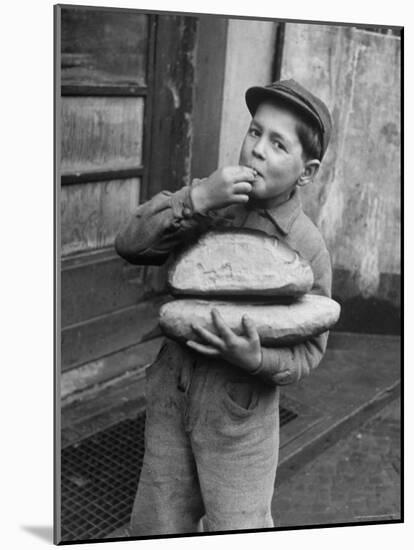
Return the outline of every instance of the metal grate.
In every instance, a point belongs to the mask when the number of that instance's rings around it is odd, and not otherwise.
[[[61,460],[61,520],[62,542],[103,538],[128,522],[134,499],[143,460],[144,450],[145,412],[134,419],[127,419],[73,446],[63,449]],[[280,427],[297,418],[297,414],[286,408],[280,407]]]
[[[85,440],[62,451],[61,470],[61,521],[62,541],[84,540],[94,538],[102,538],[128,521],[142,465],[144,447],[145,413],[134,419],[128,419]]]

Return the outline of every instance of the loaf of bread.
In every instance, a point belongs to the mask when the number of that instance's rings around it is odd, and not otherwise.
[[[160,325],[164,333],[171,338],[181,341],[185,341],[189,339],[199,339],[192,330],[191,323],[196,323],[216,333],[211,316],[211,310],[216,307],[227,325],[238,334],[243,332],[241,321],[244,314],[248,315],[256,325],[262,345],[270,347],[299,342],[325,331],[337,322],[340,312],[340,305],[332,299],[322,296],[310,294],[306,294],[292,301],[278,304],[272,303],[256,303],[241,301],[219,301],[183,298],[166,303],[160,308]]]
[[[225,296],[299,296],[310,291],[313,285],[313,274],[310,265],[299,254],[277,239],[257,230],[214,230],[202,236],[197,243],[183,252],[176,260],[169,270],[168,281],[171,292],[178,295],[195,295],[204,297]]]

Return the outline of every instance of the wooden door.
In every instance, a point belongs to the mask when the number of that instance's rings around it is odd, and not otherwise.
[[[133,10],[59,6],[57,10],[57,27],[60,31],[61,67],[60,130],[60,157],[61,319],[61,395],[64,402],[85,389],[123,375],[127,371],[139,371],[150,359],[159,343],[157,322],[158,308],[164,297],[164,278],[149,267],[131,266],[117,256],[113,247],[114,239],[121,225],[136,205],[163,188],[177,189],[189,180],[190,128],[194,78],[193,55],[197,24],[194,18],[151,14]]]

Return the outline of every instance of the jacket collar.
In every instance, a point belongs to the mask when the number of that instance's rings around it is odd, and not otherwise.
[[[289,199],[279,205],[265,209],[256,208],[252,205],[236,204],[230,205],[222,216],[215,222],[220,225],[225,221],[225,225],[236,227],[242,227],[249,226],[249,221],[254,214],[258,215],[263,222],[259,223],[257,217],[253,223],[255,228],[258,222],[261,230],[273,234],[273,230],[270,229],[270,225],[274,227],[284,235],[288,234],[295,220],[301,211],[302,207],[299,195],[295,188]]]
[[[283,234],[288,234],[295,220],[301,211],[302,207],[299,195],[295,188],[293,192],[288,200],[272,208],[266,209],[264,211],[266,215]]]

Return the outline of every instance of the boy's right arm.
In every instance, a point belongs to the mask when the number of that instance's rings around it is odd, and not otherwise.
[[[163,191],[157,194],[150,200],[137,207],[117,236],[115,242],[116,253],[132,264],[139,264],[162,265],[166,260],[171,250],[179,241],[182,234],[196,228],[195,217],[191,202],[189,187],[184,187],[177,192]]]
[[[115,242],[115,248],[118,254],[132,264],[145,264],[160,265],[164,263],[173,249],[192,234],[205,231],[213,223],[209,213],[234,203],[241,202],[247,202],[251,186],[249,182],[254,180],[254,172],[249,168],[238,166],[220,169],[216,171],[208,178],[201,180],[194,180],[191,186],[187,186],[174,193],[167,191],[160,192],[151,199],[137,208],[117,236]]]

